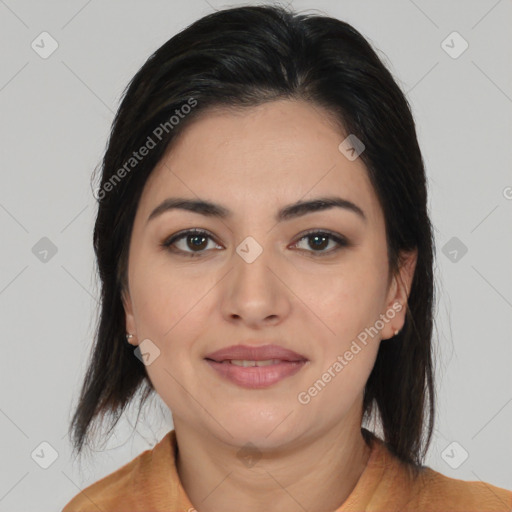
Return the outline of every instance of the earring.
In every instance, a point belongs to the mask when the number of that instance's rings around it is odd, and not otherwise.
[[[128,342],[133,338],[133,334],[127,333],[126,336],[126,338]]]
[[[397,328],[394,332],[394,336],[398,335],[399,331],[400,332]]]

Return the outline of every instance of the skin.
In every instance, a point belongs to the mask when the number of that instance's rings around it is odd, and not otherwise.
[[[360,433],[364,387],[375,362],[380,342],[389,338],[404,325],[406,306],[384,325],[383,329],[307,404],[301,404],[296,397],[318,380],[364,329],[371,326],[397,302],[405,306],[416,264],[416,252],[406,254],[399,274],[389,281],[384,217],[361,158],[350,162],[337,147],[346,136],[330,121],[323,110],[302,101],[280,100],[238,112],[214,110],[190,124],[165,154],[145,185],[135,218],[129,253],[127,292],[123,295],[127,332],[134,334],[133,346],[147,338],[159,348],[160,354],[146,369],[157,392],[171,410],[179,448],[177,469],[184,488],[198,512],[259,511],[299,512],[304,510],[333,511],[347,499],[365,468],[370,452]],[[309,361],[298,373],[264,389],[248,390],[223,379],[203,360],[206,354],[251,339],[254,345],[277,343],[305,356]],[[349,210],[333,208],[278,223],[273,218],[278,209],[293,202],[336,194],[357,204],[366,213],[366,222]],[[210,200],[232,210],[232,219],[217,219],[178,209],[166,212],[147,223],[148,216],[166,197],[178,197]],[[188,258],[159,245],[180,230],[200,228],[212,234],[200,257]],[[331,239],[319,250],[302,232],[314,228],[345,236],[352,244],[334,251],[338,244]],[[249,235],[261,245],[263,253],[249,265],[235,249]],[[250,441],[262,457],[251,467],[243,463],[237,452]],[[193,242],[184,238],[174,244],[183,251],[194,252]]]

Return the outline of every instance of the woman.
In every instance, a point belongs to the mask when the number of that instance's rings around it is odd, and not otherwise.
[[[325,16],[299,15],[279,7],[243,7],[220,11],[203,18],[169,40],[149,58],[130,83],[117,114],[103,162],[94,243],[102,285],[102,307],[95,347],[72,424],[75,448],[80,454],[96,417],[119,414],[141,388],[141,404],[155,391],[172,411],[174,427],[152,450],[147,450],[125,466],[83,490],[66,505],[63,512],[92,511],[321,511],[510,511],[512,492],[488,484],[451,479],[421,464],[432,436],[435,407],[432,349],[434,243],[427,208],[425,172],[410,109],[402,92],[366,40],[350,25]],[[363,426],[380,423],[382,438]]]

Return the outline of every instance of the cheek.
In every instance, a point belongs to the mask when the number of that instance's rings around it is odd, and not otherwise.
[[[192,382],[197,368],[194,367],[194,360],[197,349],[197,340],[201,339],[206,319],[211,317],[211,306],[205,295],[214,284],[214,280],[184,277],[183,273],[175,269],[171,272],[166,262],[139,266],[134,274],[133,291],[134,309],[137,325],[141,338],[151,340],[159,350],[159,355],[152,364],[146,367],[146,371],[156,390],[168,405],[182,395],[183,390],[178,383]]]
[[[179,269],[170,269],[169,265],[161,255],[143,259],[142,254],[138,261],[134,258],[133,267],[133,277],[130,282],[137,324],[145,337],[163,342],[177,330],[185,328],[191,323],[190,319],[197,314],[196,308],[205,292],[205,285],[204,280],[196,279],[184,279]],[[183,323],[184,318],[189,320]]]
[[[302,279],[297,295],[307,298],[302,301],[316,314],[321,321],[322,329],[328,338],[338,340],[338,348],[357,336],[360,332],[374,324],[380,314],[384,298],[384,281],[367,265],[354,264],[349,267],[342,267],[326,276],[311,276],[306,280]]]

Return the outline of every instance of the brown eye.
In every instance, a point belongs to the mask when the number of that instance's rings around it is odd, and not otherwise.
[[[342,247],[350,246],[346,238],[329,232],[321,231],[310,231],[302,236],[293,246],[297,246],[302,240],[307,240],[307,246],[313,250],[305,249],[309,252],[316,253],[315,255],[321,256],[335,252]],[[330,241],[335,243],[334,249],[325,250],[329,245]]]
[[[206,250],[209,240],[213,241],[213,238],[206,231],[195,229],[193,230],[188,230],[174,235],[169,239],[161,244],[163,246],[169,249],[170,251],[192,257],[201,256]],[[180,248],[177,244],[183,241]]]

